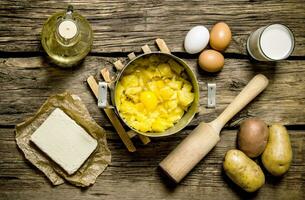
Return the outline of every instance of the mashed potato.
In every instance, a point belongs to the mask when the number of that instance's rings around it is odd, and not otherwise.
[[[181,119],[185,112],[194,100],[194,96],[192,84],[180,75],[183,70],[182,66],[174,66],[170,64],[176,61],[170,61],[153,66],[148,61],[143,59],[140,64],[132,68],[120,78],[115,91],[115,100],[117,108],[121,116],[125,121],[129,125],[135,129],[144,132],[163,132],[174,125],[178,121]]]

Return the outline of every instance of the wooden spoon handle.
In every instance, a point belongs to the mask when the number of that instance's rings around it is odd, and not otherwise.
[[[264,75],[260,74],[259,74],[252,78],[252,79],[240,93],[231,103],[219,116],[219,117],[212,122],[214,128],[216,128],[219,132],[225,124],[236,114],[242,109],[259,94],[267,87],[269,81],[268,80]]]

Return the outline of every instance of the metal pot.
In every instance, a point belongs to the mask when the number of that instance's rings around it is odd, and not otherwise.
[[[121,119],[129,128],[142,135],[150,137],[157,137],[168,136],[174,134],[178,132],[188,125],[193,118],[196,113],[198,109],[199,103],[199,89],[198,82],[194,73],[188,65],[181,59],[171,54],[160,52],[152,52],[150,53],[142,54],[138,56],[133,59],[121,70],[117,76],[115,82],[110,86],[111,92],[111,96],[112,106],[108,104],[107,99],[107,83],[103,82],[99,82],[99,97],[98,103],[99,107],[104,108],[113,108]],[[178,63],[183,69],[189,80],[192,84],[195,97],[193,102],[190,106],[187,111],[179,121],[174,124],[174,126],[162,132],[155,133],[151,132],[143,132],[139,131],[128,125],[128,124],[120,114],[116,106],[115,98],[114,97],[118,82],[122,76],[139,64],[140,59],[150,59],[156,62],[162,63],[166,62],[171,59]]]

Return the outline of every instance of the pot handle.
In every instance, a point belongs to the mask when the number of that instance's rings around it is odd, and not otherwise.
[[[109,105],[107,97],[108,95],[108,84],[105,82],[99,82],[98,87],[98,107],[101,108],[105,109],[106,108],[114,108],[113,106]]]

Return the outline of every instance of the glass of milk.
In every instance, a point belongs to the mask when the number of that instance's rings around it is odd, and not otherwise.
[[[253,32],[249,37],[247,43],[247,49],[250,55],[255,59],[259,61],[274,61],[286,59],[292,52],[294,48],[294,37],[292,31],[287,27],[283,25],[279,24],[274,24],[262,27]]]

